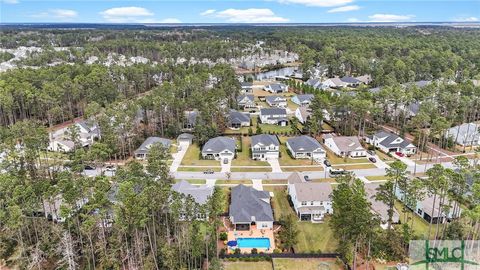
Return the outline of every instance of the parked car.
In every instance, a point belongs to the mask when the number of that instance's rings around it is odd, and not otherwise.
[[[114,172],[118,169],[113,165],[108,165],[105,167],[105,171],[110,172]]]
[[[371,160],[372,163],[376,163],[376,159],[373,157],[370,157],[368,158],[370,162]]]
[[[205,174],[212,174],[215,172],[211,169],[208,169],[203,172]]]
[[[396,152],[395,154],[400,157],[404,157],[405,155],[401,152]]]
[[[375,151],[373,150],[367,150],[367,153],[370,155],[375,155]]]
[[[84,168],[84,170],[94,170],[97,169],[93,166],[89,165],[85,165]]]
[[[228,164],[229,162],[230,161],[226,158],[224,159],[223,160],[223,164]]]
[[[325,166],[330,167],[331,167],[331,163],[326,159],[324,161]]]
[[[308,175],[305,175],[304,178],[305,181],[310,181],[310,179]]]
[[[346,174],[347,171],[343,169],[340,169],[330,168],[329,173],[331,177],[335,177],[340,176]]]

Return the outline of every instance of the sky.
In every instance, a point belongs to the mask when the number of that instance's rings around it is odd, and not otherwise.
[[[234,1],[210,0],[185,1],[147,0],[126,1],[122,0],[56,0],[52,1],[34,0],[0,0],[0,23],[64,23],[68,22],[75,23],[338,23],[363,22],[480,22],[480,0],[459,1],[455,0],[299,0],[268,0],[252,1],[238,0]]]

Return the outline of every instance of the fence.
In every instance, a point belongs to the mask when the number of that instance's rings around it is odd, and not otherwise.
[[[339,258],[341,254],[335,253],[267,253],[259,253],[257,254],[220,254],[220,258],[224,259],[233,258],[239,258],[237,259],[246,258],[256,258],[254,257],[263,258],[267,257],[274,258]]]

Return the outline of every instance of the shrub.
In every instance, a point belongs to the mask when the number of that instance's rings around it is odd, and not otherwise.
[[[276,247],[273,251],[273,253],[277,254],[281,253],[281,250],[277,248]]]
[[[222,241],[226,241],[228,239],[228,235],[227,232],[221,232],[220,235],[220,240]]]
[[[258,254],[258,250],[256,248],[252,248],[251,253],[252,254]]]
[[[219,251],[219,256],[224,256],[226,254],[226,250],[227,249],[223,248]]]
[[[234,251],[234,254],[241,254],[241,252],[240,248],[236,248]]]

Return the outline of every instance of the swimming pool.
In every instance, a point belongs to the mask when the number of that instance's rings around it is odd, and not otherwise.
[[[270,248],[270,239],[268,238],[238,238],[237,240],[237,244],[238,248],[263,248],[267,249]]]

